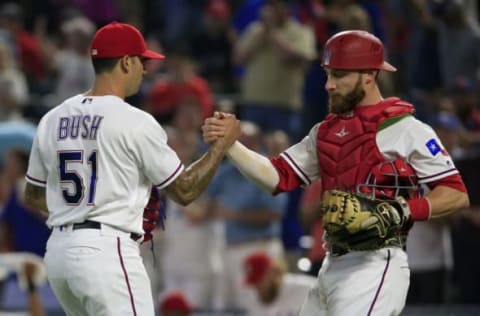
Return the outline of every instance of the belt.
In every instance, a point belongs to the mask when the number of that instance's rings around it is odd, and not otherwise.
[[[99,222],[88,220],[83,221],[85,222],[78,223],[74,223],[72,229],[72,230],[85,229],[101,229],[101,223]],[[139,240],[141,237],[141,235],[133,233],[131,233],[130,236],[131,239],[135,241]]]
[[[406,244],[404,244],[400,241],[394,240],[393,242],[387,243],[384,245],[378,248],[373,249],[363,250],[347,249],[334,244],[330,246],[329,250],[331,255],[336,257],[341,256],[353,251],[373,251],[384,248],[389,247],[395,247],[402,248],[405,252],[406,250]]]

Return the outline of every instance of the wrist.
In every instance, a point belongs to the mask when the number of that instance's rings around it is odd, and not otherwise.
[[[28,293],[32,294],[35,293],[37,288],[36,287],[36,286],[32,279],[31,281],[30,278],[27,282],[27,289]]]
[[[429,219],[431,214],[431,207],[430,203],[428,199],[424,197],[420,198],[417,198],[408,200],[407,203],[410,209],[411,215],[411,219],[414,221],[425,221]]]

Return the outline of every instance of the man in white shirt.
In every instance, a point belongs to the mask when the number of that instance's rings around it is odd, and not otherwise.
[[[145,70],[145,61],[149,59],[164,59],[163,55],[148,50],[142,34],[131,25],[114,22],[99,29],[94,36],[91,45],[91,56],[96,76],[94,84],[89,91],[72,97],[50,111],[40,121],[31,152],[27,174],[26,203],[32,208],[48,212],[47,225],[53,229],[47,245],[45,260],[49,282],[67,315],[155,315],[149,280],[139,253],[138,243],[145,233],[142,215],[152,187],[164,190],[168,197],[182,205],[186,205],[198,197],[208,184],[226,151],[239,135],[239,122],[233,117],[227,122],[228,136],[223,140],[213,144],[204,156],[185,169],[177,155],[167,144],[166,133],[150,114],[128,105],[123,99],[138,92]]]

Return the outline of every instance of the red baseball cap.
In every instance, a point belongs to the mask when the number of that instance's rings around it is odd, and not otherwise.
[[[162,300],[160,304],[160,311],[163,313],[170,311],[181,312],[188,313],[192,311],[192,307],[185,297],[182,293],[178,291],[174,291],[166,295]]]
[[[256,284],[261,281],[269,269],[272,265],[273,261],[267,253],[262,251],[253,253],[247,257],[244,261],[244,266],[245,276],[244,283],[248,285],[252,285]]]
[[[164,55],[148,50],[143,36],[139,30],[130,24],[116,22],[112,22],[97,30],[92,40],[91,47],[91,56],[93,59],[102,58],[119,58],[125,56],[140,56],[151,59],[165,59]]]

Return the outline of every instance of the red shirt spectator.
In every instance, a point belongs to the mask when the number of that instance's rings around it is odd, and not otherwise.
[[[148,97],[149,111],[155,116],[165,116],[172,115],[175,111],[178,105],[187,99],[193,99],[198,102],[202,109],[202,117],[204,119],[212,115],[214,106],[213,97],[207,82],[199,76],[194,75],[182,82],[175,82],[168,80],[161,80],[154,84]]]

